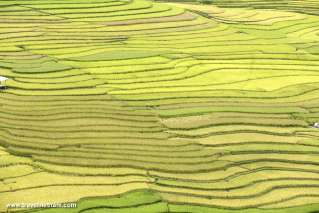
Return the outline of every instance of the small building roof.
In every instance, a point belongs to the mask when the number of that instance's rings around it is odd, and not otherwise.
[[[8,80],[8,78],[1,76],[0,77],[0,82],[2,82]]]

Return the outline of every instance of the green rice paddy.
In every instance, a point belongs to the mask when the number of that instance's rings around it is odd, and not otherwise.
[[[204,5],[191,1],[107,0],[0,0],[0,75],[10,79],[4,82],[6,89],[0,89],[0,212],[77,213],[158,213],[163,212],[218,213],[307,213],[319,211],[319,129],[311,127],[319,118],[319,0],[284,0],[274,1],[215,0],[212,5]],[[77,208],[55,209],[7,209],[7,203],[54,203],[77,202]]]

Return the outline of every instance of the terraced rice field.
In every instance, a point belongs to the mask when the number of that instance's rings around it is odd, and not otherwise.
[[[306,213],[319,211],[319,130],[311,127],[319,118],[319,0],[283,0],[273,1],[215,0],[215,4],[205,5],[180,1],[158,2],[143,0],[0,0],[0,76],[9,77],[0,93],[0,212],[80,213],[157,213],[161,212],[218,213]],[[36,203],[79,202],[76,209],[6,209],[9,203]]]

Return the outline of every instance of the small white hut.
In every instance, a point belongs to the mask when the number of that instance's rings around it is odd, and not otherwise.
[[[314,129],[315,128],[319,128],[319,123],[317,122],[313,124]]]
[[[5,88],[5,81],[9,79],[8,78],[1,76],[0,77],[0,89],[3,88]]]

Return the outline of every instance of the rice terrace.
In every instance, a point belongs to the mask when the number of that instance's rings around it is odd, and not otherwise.
[[[0,0],[0,212],[35,213],[297,213],[319,213],[319,0],[88,0]],[[43,208],[22,206],[31,203],[76,203],[72,208]]]

